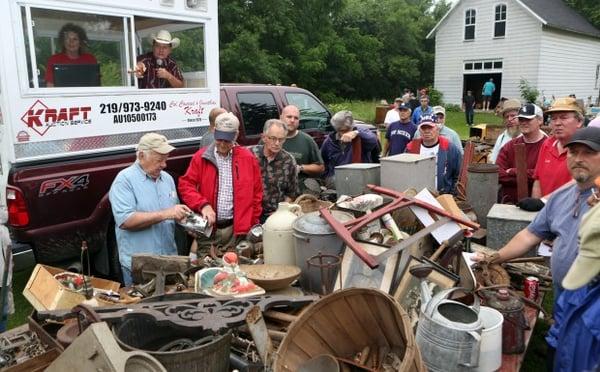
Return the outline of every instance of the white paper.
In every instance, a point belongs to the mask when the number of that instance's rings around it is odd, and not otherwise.
[[[552,247],[543,242],[539,244],[538,251],[538,255],[546,257],[550,257],[552,254]]]
[[[460,226],[455,221],[451,221],[434,230],[431,234],[440,245],[445,240],[447,240],[451,238],[461,230]],[[409,207],[423,225],[428,226],[436,222],[425,208],[414,206],[414,205]],[[414,198],[423,201],[436,207],[445,210],[442,206],[429,191],[425,188],[418,193]]]

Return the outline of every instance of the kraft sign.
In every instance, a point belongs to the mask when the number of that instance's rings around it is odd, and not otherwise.
[[[90,124],[92,120],[88,117],[91,110],[91,106],[60,108],[53,108],[49,107],[39,100],[35,100],[37,101],[22,115],[21,120],[26,126],[42,136],[52,127],[65,125],[65,126],[85,124]]]

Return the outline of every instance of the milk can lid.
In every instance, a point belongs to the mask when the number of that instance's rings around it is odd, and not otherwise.
[[[332,228],[325,219],[321,216],[319,211],[315,211],[306,214],[298,218],[294,221],[292,226],[294,230],[306,234],[327,235],[335,233]],[[345,222],[354,218],[350,213],[334,210],[330,211],[335,219],[340,222]]]

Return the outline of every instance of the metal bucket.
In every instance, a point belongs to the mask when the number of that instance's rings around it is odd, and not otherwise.
[[[478,315],[479,305],[478,299],[472,308],[460,303],[445,299],[454,290],[461,290],[465,288],[451,288],[438,293],[426,304],[421,314],[416,333],[416,342],[419,347],[424,361],[429,371],[441,371],[448,372],[472,370],[478,365],[480,348],[481,334],[483,327]]]
[[[467,188],[466,193],[468,203],[472,206],[477,216],[479,224],[483,227],[487,227],[487,215],[492,206],[497,202],[499,185],[498,180],[498,172],[499,168],[497,164],[477,163],[473,163],[468,166],[467,181]]]
[[[160,348],[170,343],[174,343],[178,340],[187,339],[193,342],[201,339],[209,334],[190,328],[183,328],[157,323],[152,317],[143,315],[128,316],[123,322],[113,328],[114,335],[121,347],[126,350],[140,350],[146,352],[156,358],[169,371],[203,372],[204,371],[225,372],[229,371],[229,362],[231,331],[223,335],[215,335],[205,343],[182,350],[170,351],[159,351]]]
[[[300,283],[305,290],[317,289],[322,288],[323,283],[328,288],[333,283],[324,283],[322,280],[319,270],[310,270],[307,263],[309,259],[319,254],[336,256],[341,254],[344,246],[343,242],[337,235],[325,220],[321,217],[319,212],[311,212],[300,217],[295,220],[292,226],[293,230],[296,265],[301,268]],[[349,213],[338,211],[332,211],[334,218],[341,222],[348,221],[355,218]],[[334,281],[337,274],[337,270],[330,275],[330,279]]]

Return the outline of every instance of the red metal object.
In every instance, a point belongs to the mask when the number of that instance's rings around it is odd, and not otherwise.
[[[456,217],[447,211],[417,199],[406,196],[404,193],[373,185],[366,185],[371,191],[395,198],[392,202],[378,209],[372,213],[364,215],[358,218],[342,223],[336,220],[327,208],[321,208],[320,212],[323,217],[330,225],[337,234],[353,251],[356,255],[372,269],[378,268],[379,264],[375,258],[361,248],[359,243],[354,239],[353,234],[369,223],[397,209],[413,206],[420,207],[427,210],[430,214],[440,217],[446,217],[458,223],[477,230],[479,225],[468,220]]]
[[[539,280],[537,277],[529,276],[524,279],[524,290],[523,288],[525,298],[535,302],[538,300],[539,296]]]

